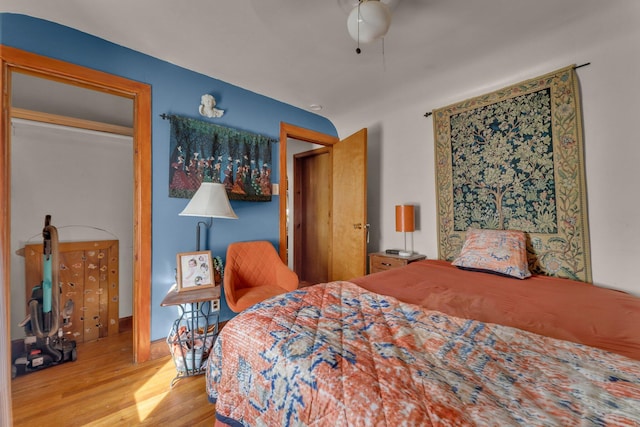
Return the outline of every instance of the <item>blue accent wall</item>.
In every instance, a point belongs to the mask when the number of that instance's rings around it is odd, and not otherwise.
[[[201,119],[197,111],[201,95],[207,93],[214,95],[219,108],[226,110],[224,116],[213,121],[217,124],[262,134],[278,140],[281,121],[335,136],[337,132],[333,124],[325,118],[254,92],[172,64],[65,26],[25,15],[2,13],[0,17],[0,44],[9,46],[149,84],[152,88],[152,270],[151,340],[166,337],[177,312],[175,307],[160,307],[161,300],[174,282],[177,252],[195,251],[195,231],[198,218],[177,216],[186,205],[187,199],[168,198],[169,164],[169,121],[161,119],[159,115],[165,113]],[[277,245],[279,237],[279,196],[274,196],[271,202],[230,202],[239,220],[214,219],[207,241],[213,255],[225,256],[227,245],[233,241],[256,240],[268,240]],[[278,164],[279,143],[272,146],[273,182],[279,182]],[[233,315],[222,298],[221,320],[229,320]]]

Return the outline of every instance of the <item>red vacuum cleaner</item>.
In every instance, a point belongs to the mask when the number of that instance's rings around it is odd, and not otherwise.
[[[69,361],[75,361],[77,357],[76,348],[76,342],[65,338],[60,325],[60,298],[61,288],[59,284],[58,235],[57,230],[51,223],[51,216],[46,214],[43,232],[43,279],[41,283],[33,287],[31,297],[28,306],[28,315],[20,325],[25,328],[24,353],[14,361],[12,372],[13,377],[26,373],[57,365]],[[68,311],[70,307],[65,307],[64,311]]]

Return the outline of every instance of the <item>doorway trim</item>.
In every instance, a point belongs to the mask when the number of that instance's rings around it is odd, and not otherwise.
[[[287,193],[288,189],[287,166],[287,141],[289,138],[330,147],[339,142],[338,138],[333,136],[293,125],[285,122],[280,122],[279,177],[279,184],[280,188],[279,207],[279,251],[280,257],[286,265],[288,261],[287,248],[288,244],[287,235]]]
[[[42,56],[0,44],[0,86],[2,90],[2,98],[0,128],[0,161],[2,165],[2,184],[0,188],[0,259],[2,270],[0,277],[5,304],[0,310],[1,317],[5,319],[6,341],[10,341],[10,308],[6,306],[10,298],[10,187],[10,121],[11,117],[10,94],[11,71],[17,71],[32,75],[132,99],[134,108],[133,135],[134,189],[133,220],[133,358],[136,364],[150,359],[151,238],[151,89],[149,85],[81,66]],[[3,370],[11,367],[4,365]]]

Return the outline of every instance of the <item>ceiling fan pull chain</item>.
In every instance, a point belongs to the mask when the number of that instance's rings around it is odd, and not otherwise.
[[[357,44],[356,53],[358,54],[362,53],[359,45],[360,41],[360,23],[361,19],[360,10],[360,6],[363,0],[359,0],[358,6],[357,23]]]

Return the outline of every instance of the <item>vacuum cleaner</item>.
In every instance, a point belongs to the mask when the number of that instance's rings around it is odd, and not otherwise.
[[[19,324],[25,328],[24,353],[15,359],[12,369],[12,377],[57,365],[69,361],[75,361],[77,357],[76,348],[76,342],[65,338],[60,323],[60,300],[61,288],[59,284],[58,237],[57,229],[51,223],[51,216],[46,214],[43,232],[43,279],[41,283],[33,287],[29,303],[27,317]],[[70,317],[69,311],[72,307],[65,307],[63,311],[66,318]]]

